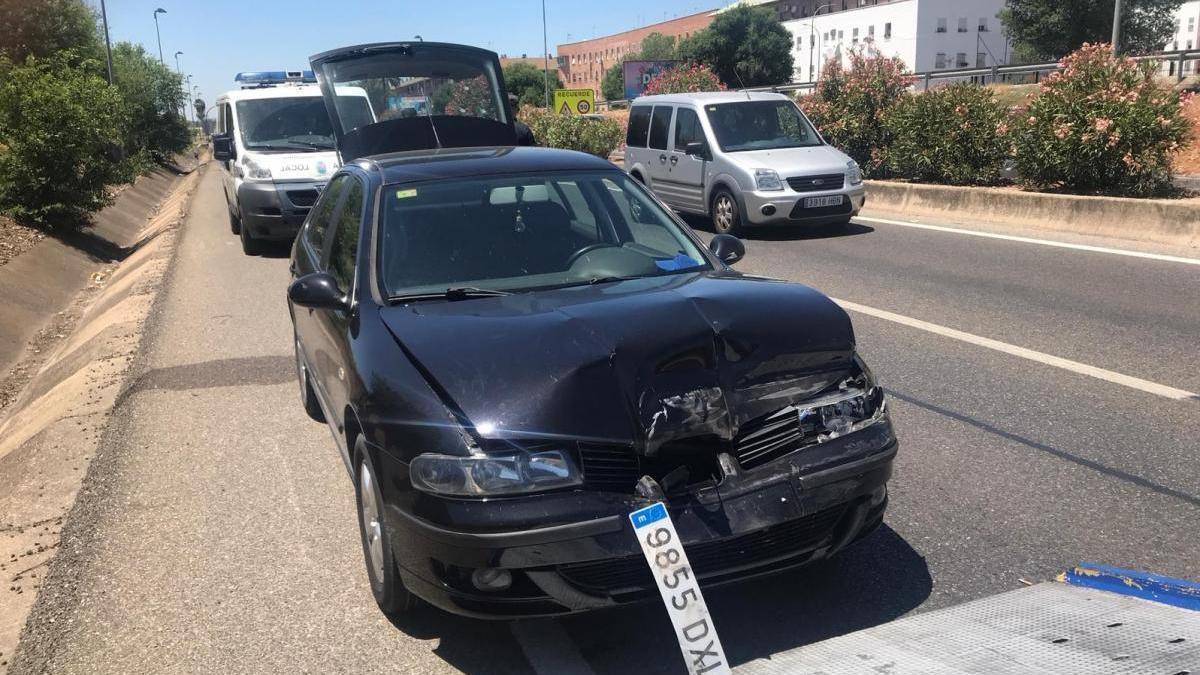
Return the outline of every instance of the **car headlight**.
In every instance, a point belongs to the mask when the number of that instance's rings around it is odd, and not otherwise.
[[[761,191],[779,191],[783,190],[783,182],[778,174],[775,170],[767,169],[755,169],[755,180],[756,188]]]
[[[581,475],[569,450],[553,450],[519,451],[502,454],[482,454],[463,457],[432,453],[421,454],[410,462],[410,480],[415,488],[429,493],[452,496],[481,497],[525,493],[581,485]]]
[[[858,185],[863,182],[863,178],[861,170],[858,164],[854,160],[850,160],[847,164],[846,180],[849,185]]]
[[[252,180],[270,180],[272,176],[269,168],[263,164],[258,163],[253,157],[246,155],[243,161],[243,174],[245,178]]]
[[[883,390],[877,385],[871,372],[857,356],[855,360],[859,372],[841,381],[836,389],[812,401],[805,402],[798,413],[805,437],[814,434],[818,442],[825,442],[861,430],[883,419],[886,413]]]

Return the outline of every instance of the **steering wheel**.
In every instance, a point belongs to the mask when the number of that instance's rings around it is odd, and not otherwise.
[[[602,248],[617,248],[616,245],[606,242],[598,242],[596,243],[589,244],[577,250],[568,257],[566,265],[568,268],[572,267],[579,258],[592,251]]]

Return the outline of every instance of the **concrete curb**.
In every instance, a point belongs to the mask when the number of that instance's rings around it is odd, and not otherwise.
[[[10,661],[26,618],[35,601],[43,573],[58,547],[60,527],[74,501],[112,410],[129,384],[130,370],[178,240],[178,229],[202,172],[195,172],[179,181],[152,218],[131,239],[136,242],[131,254],[95,282],[102,287],[88,301],[74,330],[58,344],[0,420],[0,535],[0,624],[0,662]],[[7,671],[7,663],[0,663],[0,675]]]
[[[1186,200],[1142,199],[1037,193],[1007,189],[916,184],[873,180],[867,182],[867,209],[944,220],[967,225],[977,222],[1139,241],[1200,249],[1200,201]]]

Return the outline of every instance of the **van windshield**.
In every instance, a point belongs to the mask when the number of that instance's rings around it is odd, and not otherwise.
[[[742,101],[729,103],[706,105],[705,109],[720,148],[725,152],[817,146],[823,144],[810,124],[790,101],[780,100]]]
[[[308,152],[330,151],[335,148],[333,129],[323,99],[318,96],[298,96],[243,100],[236,103],[238,120],[243,144],[247,150],[265,151]],[[366,96],[341,96],[343,106],[357,109],[370,122],[370,112]]]

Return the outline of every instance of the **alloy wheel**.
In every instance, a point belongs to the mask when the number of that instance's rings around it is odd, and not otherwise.
[[[360,503],[363,533],[368,553],[368,562],[375,581],[382,582],[384,578],[384,557],[382,533],[382,524],[380,518],[382,510],[377,499],[377,492],[374,484],[375,480],[367,464],[364,462],[360,464],[359,479]]]
[[[717,197],[714,212],[714,219],[718,229],[722,232],[727,232],[733,227],[735,206],[732,199],[727,195],[722,194]]]

